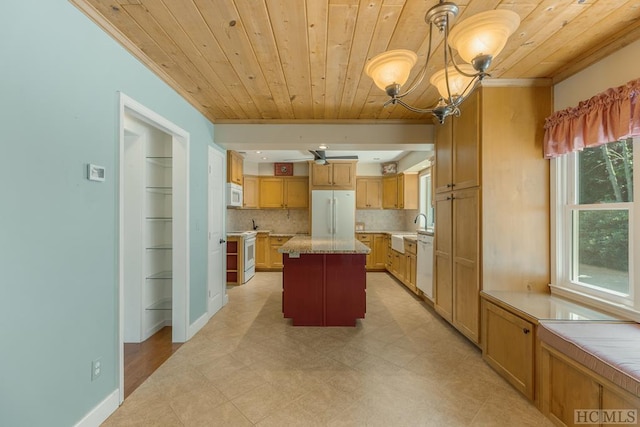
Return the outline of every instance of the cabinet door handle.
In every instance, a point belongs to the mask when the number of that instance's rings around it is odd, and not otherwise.
[[[527,328],[523,328],[523,333],[525,334],[529,334],[530,332],[531,331]]]
[[[449,183],[445,185],[447,186],[445,187],[449,188],[453,187],[453,184]]]
[[[219,243],[222,244],[226,242],[226,240],[225,240],[221,238],[220,237]]]

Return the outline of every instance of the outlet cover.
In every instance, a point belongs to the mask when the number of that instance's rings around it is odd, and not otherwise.
[[[93,381],[100,377],[102,368],[102,363],[101,358],[98,358],[93,361],[92,360],[91,369],[92,369],[91,374],[91,381]]]

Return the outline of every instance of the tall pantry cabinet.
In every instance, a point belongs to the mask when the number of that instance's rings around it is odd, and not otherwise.
[[[481,87],[463,103],[460,117],[448,117],[443,125],[436,125],[435,218],[435,310],[473,342],[480,345],[480,293],[482,289],[544,292],[549,282],[549,165],[542,155],[543,120],[552,113],[551,86],[531,86]]]

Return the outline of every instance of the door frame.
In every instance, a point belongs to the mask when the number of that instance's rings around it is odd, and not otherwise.
[[[123,172],[125,137],[125,115],[130,115],[172,136],[173,148],[173,241],[172,322],[172,342],[185,342],[188,338],[189,315],[190,254],[189,213],[189,178],[190,134],[170,121],[139,103],[123,93],[119,91],[119,117],[118,174],[119,179],[118,192],[118,288],[119,335],[118,340],[120,405],[124,400],[124,279],[123,262],[124,250],[123,246],[124,218],[123,200],[124,190]]]

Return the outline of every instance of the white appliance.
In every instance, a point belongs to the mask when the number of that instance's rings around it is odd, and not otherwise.
[[[226,192],[227,206],[236,207],[242,207],[243,201],[243,193],[242,186],[234,183],[227,183]]]
[[[248,231],[243,233],[244,255],[244,268],[243,283],[247,282],[255,275],[255,271],[256,237],[257,233],[254,231]]]
[[[433,241],[434,237],[426,234],[418,233],[417,238],[418,243],[417,252],[417,257],[416,286],[431,300],[433,300]]]
[[[343,239],[353,239],[355,236],[355,191],[349,190],[313,190],[311,199],[312,205],[312,237],[331,237]]]

